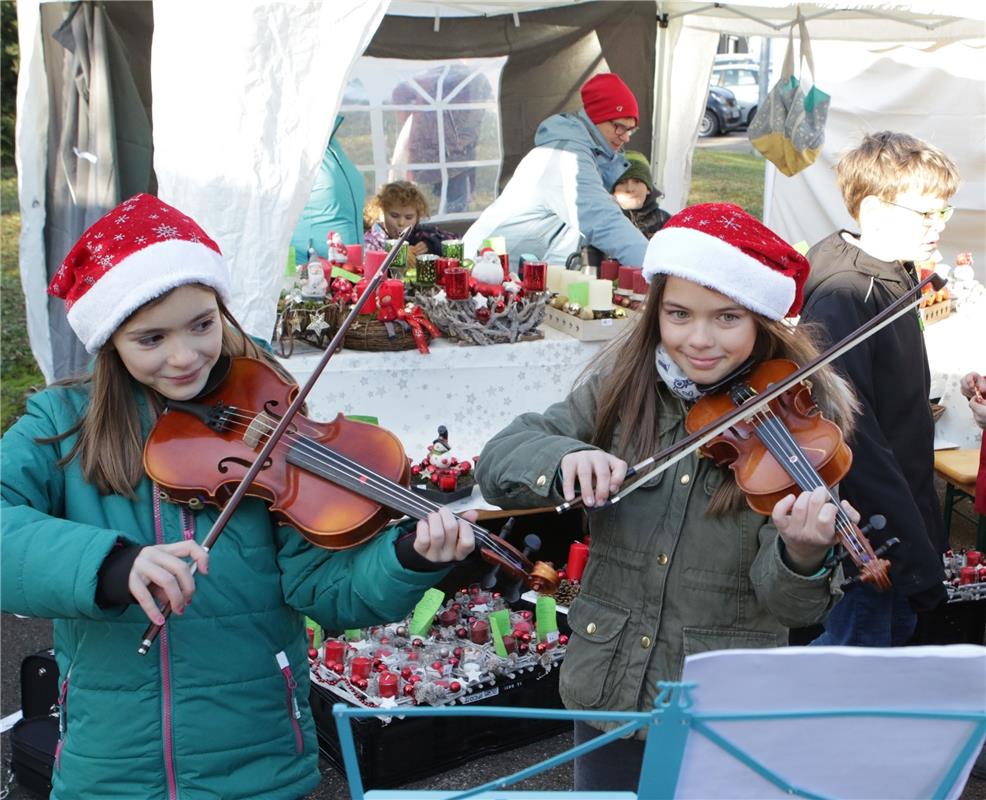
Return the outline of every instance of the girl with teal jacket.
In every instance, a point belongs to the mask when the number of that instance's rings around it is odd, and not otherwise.
[[[319,784],[317,740],[308,702],[306,615],[334,630],[399,619],[444,572],[441,565],[464,558],[473,548],[472,531],[444,508],[418,524],[413,546],[396,549],[394,531],[381,534],[362,547],[334,553],[313,546],[290,528],[276,525],[262,501],[247,498],[239,507],[211,553],[199,545],[219,513],[213,507],[195,511],[166,502],[142,470],[142,446],[165,401],[194,399],[232,356],[272,360],[246,336],[226,309],[230,286],[219,248],[192,219],[153,197],[139,194],[109,212],[82,235],[53,279],[48,292],[65,299],[70,325],[95,358],[91,375],[43,391],[30,399],[27,412],[2,439],[2,611],[54,620],[54,645],[60,673],[60,735],[54,767],[52,799],[140,798],[151,800],[296,800]],[[136,650],[149,620],[165,625],[151,653],[141,657]],[[159,606],[166,600],[174,611],[165,624]]]

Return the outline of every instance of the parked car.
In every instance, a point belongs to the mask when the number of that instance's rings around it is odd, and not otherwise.
[[[700,126],[698,135],[702,138],[724,134],[741,127],[745,124],[734,94],[730,90],[720,87],[710,86],[707,98],[707,105]]]
[[[759,80],[760,68],[757,62],[750,61],[733,63],[717,63],[713,66],[710,85],[729,89],[734,95],[739,106],[744,126],[749,124],[756,112],[759,99]]]

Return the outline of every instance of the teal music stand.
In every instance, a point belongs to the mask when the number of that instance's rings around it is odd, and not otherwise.
[[[716,651],[688,658],[682,682],[661,684],[654,709],[644,712],[619,712],[492,708],[478,706],[416,707],[387,710],[404,717],[433,715],[577,720],[616,723],[617,727],[590,741],[497,780],[467,790],[363,790],[351,725],[352,718],[379,716],[382,710],[336,704],[333,708],[352,800],[553,800],[663,800],[669,798],[879,798],[943,800],[958,798],[986,735],[986,648],[967,645],[876,650],[859,648],[792,648]],[[639,730],[646,731],[646,743],[637,792],[513,791],[506,788]]]

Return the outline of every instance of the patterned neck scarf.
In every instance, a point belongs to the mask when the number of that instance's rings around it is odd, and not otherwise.
[[[699,399],[703,394],[696,385],[681,369],[672,359],[662,344],[659,344],[655,351],[655,361],[657,370],[660,377],[674,395],[688,402],[693,402]]]

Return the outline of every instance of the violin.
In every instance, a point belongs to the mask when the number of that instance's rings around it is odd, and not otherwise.
[[[378,426],[347,419],[341,414],[329,423],[315,422],[299,413],[293,419],[247,488],[245,494],[265,500],[277,522],[294,526],[309,542],[332,551],[359,546],[382,530],[390,521],[405,515],[420,520],[442,506],[409,490],[410,463],[397,436]],[[299,389],[280,376],[269,364],[251,357],[232,358],[228,375],[219,386],[192,402],[170,401],[152,430],[144,448],[144,468],[149,477],[165,490],[166,498],[198,509],[205,503],[222,507],[243,480]],[[482,557],[536,591],[551,593],[558,587],[558,574],[545,562],[532,563],[520,551],[479,526],[470,523]]]
[[[893,538],[875,552],[861,529],[852,521],[831,489],[847,474],[852,463],[852,454],[837,425],[824,417],[811,397],[808,381],[796,384],[761,409],[739,419],[700,448],[700,452],[722,466],[728,465],[753,511],[769,517],[775,504],[788,494],[813,490],[820,486],[825,487],[837,509],[835,527],[845,554],[852,559],[860,573],[848,583],[863,582],[882,592],[890,587],[889,562],[879,556],[898,541]],[[724,390],[702,396],[689,411],[684,422],[688,432],[693,433],[730,414],[738,407],[796,372],[799,366],[790,360],[776,359],[762,362],[731,379]],[[883,516],[875,515],[867,528],[880,529],[885,523]]]

